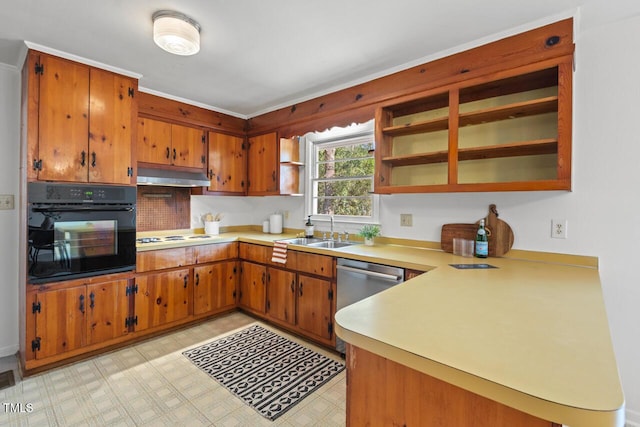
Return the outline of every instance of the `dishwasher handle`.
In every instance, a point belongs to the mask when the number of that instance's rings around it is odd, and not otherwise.
[[[383,273],[366,270],[358,268],[341,265],[337,265],[336,268],[342,270],[350,272],[363,274],[365,275],[379,278],[396,282],[401,282],[401,276]]]

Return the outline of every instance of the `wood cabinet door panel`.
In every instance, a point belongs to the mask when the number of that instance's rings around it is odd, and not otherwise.
[[[144,162],[158,164],[170,165],[172,153],[171,148],[171,124],[165,122],[144,118],[138,118],[136,153],[138,162]]]
[[[90,98],[89,159],[89,181],[94,182],[124,184],[130,184],[132,179],[127,169],[132,167],[132,154],[134,117],[134,95],[137,85],[134,79],[98,69],[90,69]]]
[[[41,180],[86,182],[89,160],[88,146],[89,106],[89,66],[42,54],[41,61],[43,68],[39,86],[40,92],[38,119],[39,123],[39,147],[38,154],[42,163],[37,178]]]
[[[296,267],[298,271],[304,272],[329,278],[334,277],[334,258],[330,256],[301,252],[297,253]]]
[[[173,165],[180,166],[203,169],[205,168],[206,145],[203,137],[205,133],[200,129],[173,124],[171,126],[171,135],[172,151],[171,156]]]
[[[235,306],[235,300],[238,274],[237,261],[230,261],[214,264],[194,267],[194,314],[199,315]]]
[[[248,193],[257,195],[274,194],[278,194],[279,175],[278,177],[279,167],[278,141],[276,132],[249,138],[248,159]]]
[[[274,268],[269,268],[267,272],[267,315],[275,319],[295,325],[296,318],[295,314],[296,280],[296,273]]]
[[[265,314],[266,296],[266,267],[261,265],[250,262],[242,261],[241,264],[240,290],[238,303],[243,307],[261,314]]]
[[[211,185],[208,190],[214,192],[236,193],[243,194],[246,188],[246,167],[247,159],[245,153],[245,145],[244,138],[235,136],[227,135],[215,132],[209,132],[208,162],[209,174]]]
[[[125,324],[125,320],[128,316],[129,306],[129,297],[126,293],[126,289],[128,284],[128,280],[118,280],[112,282],[100,283],[87,286],[87,299],[88,303],[87,307],[88,319],[87,331],[89,345],[107,341],[128,334],[128,328]]]
[[[230,243],[221,243],[206,245],[202,245],[194,247],[194,261],[196,264],[200,264],[231,259],[238,258],[238,242],[232,242]]]
[[[331,281],[311,277],[300,274],[298,278],[298,296],[297,319],[299,328],[315,336],[328,340],[332,339],[332,327],[331,304],[330,292],[331,288]]]
[[[136,331],[139,331],[168,323],[185,318],[189,315],[190,296],[192,293],[191,282],[189,278],[190,269],[182,269],[168,272],[138,276],[136,282],[138,290],[135,296],[135,315],[137,319]]]
[[[86,319],[87,303],[84,285],[70,288],[40,292],[36,296],[41,311],[36,314],[36,339],[40,338],[40,350],[36,352],[36,359],[42,359],[79,348],[86,345]]]

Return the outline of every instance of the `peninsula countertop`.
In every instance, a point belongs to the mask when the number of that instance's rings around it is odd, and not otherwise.
[[[597,269],[540,262],[498,258],[479,259],[459,257],[439,251],[430,251],[423,259],[430,272],[342,309],[335,315],[337,335],[349,343],[480,395],[541,418],[572,426],[623,426],[624,400],[612,346],[601,286]],[[489,263],[497,269],[458,270],[449,265],[455,263]],[[354,250],[362,256],[368,251],[370,256],[395,248],[359,247]]]

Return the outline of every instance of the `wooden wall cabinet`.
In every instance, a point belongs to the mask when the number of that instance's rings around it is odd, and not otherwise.
[[[203,129],[165,122],[139,116],[138,121],[137,152],[137,162],[158,165],[181,167],[193,169],[204,169],[206,165],[206,138]]]
[[[248,140],[248,150],[247,195],[275,195],[279,194],[279,158],[278,137],[276,132],[250,137]]]
[[[396,100],[385,104],[376,111],[376,164],[375,193],[547,190],[571,190],[571,149],[572,57],[568,56],[476,78]]]
[[[247,160],[245,139],[241,137],[214,132],[208,132],[208,174],[211,184],[207,190],[210,192],[229,194],[241,195],[245,194],[247,186]]]
[[[304,163],[300,161],[300,146],[298,138],[280,138],[279,142],[280,170],[280,180],[279,187],[281,195],[302,196],[304,192],[300,179],[303,174]]]
[[[135,96],[137,92],[137,80],[71,61],[35,51],[30,51],[26,62],[27,108],[27,176],[29,180],[106,183],[128,185],[133,183],[132,149],[137,108]]]

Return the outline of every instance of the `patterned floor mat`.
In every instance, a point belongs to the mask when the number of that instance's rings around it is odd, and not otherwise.
[[[344,364],[320,354],[258,325],[254,325],[239,332],[183,352],[194,364],[269,420],[275,420],[344,369]]]

